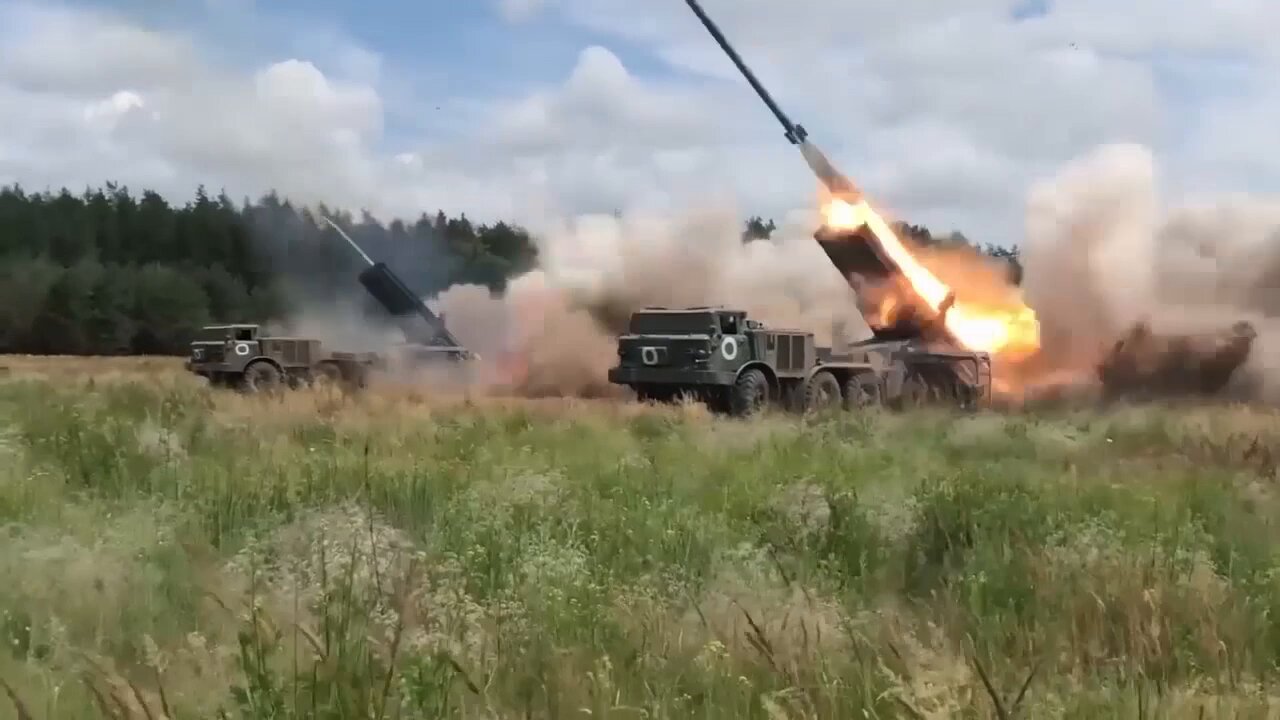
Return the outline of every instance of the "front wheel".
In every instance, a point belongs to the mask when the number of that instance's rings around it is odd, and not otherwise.
[[[241,380],[242,389],[249,393],[270,392],[279,388],[282,379],[281,374],[274,365],[264,360],[250,364]]]
[[[769,386],[768,379],[762,371],[756,368],[746,370],[739,375],[731,391],[730,404],[731,414],[738,417],[748,417],[753,416],[761,412],[767,404],[769,395]]]

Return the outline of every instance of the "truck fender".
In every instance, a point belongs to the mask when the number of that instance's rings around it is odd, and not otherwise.
[[[738,369],[735,375],[735,382],[746,371],[752,369],[758,369],[763,372],[770,386],[771,392],[776,396],[780,389],[778,378],[773,369],[766,363],[758,361],[754,361],[745,364]]]
[[[242,372],[247,372],[250,367],[257,364],[265,363],[272,366],[278,372],[283,376],[285,373],[283,367],[270,356],[263,355],[260,355],[249,358],[243,365]]]

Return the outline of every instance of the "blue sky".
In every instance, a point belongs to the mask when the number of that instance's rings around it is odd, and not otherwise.
[[[177,7],[161,7],[152,0],[73,0],[70,4],[119,10],[145,24],[196,34],[209,56],[247,69],[294,57],[305,57],[327,74],[342,75],[341,48],[347,44],[378,55],[387,91],[411,97],[416,106],[406,106],[403,114],[389,107],[386,146],[393,147],[406,141],[415,132],[450,127],[455,121],[447,115],[450,102],[462,98],[521,95],[532,87],[557,85],[571,72],[583,47],[605,43],[632,72],[661,78],[677,73],[641,47],[616,35],[598,32],[564,20],[555,13],[539,13],[519,23],[507,22],[492,0],[385,0],[373,4],[345,0],[191,0]]]

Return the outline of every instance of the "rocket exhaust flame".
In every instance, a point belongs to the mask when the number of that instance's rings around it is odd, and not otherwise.
[[[1033,310],[1020,302],[1008,307],[982,307],[959,300],[953,290],[914,257],[885,220],[862,199],[852,203],[840,197],[833,197],[823,208],[825,222],[829,227],[845,230],[854,230],[864,226],[871,232],[870,241],[876,243],[878,251],[905,279],[910,289],[942,323],[949,335],[966,349],[985,351],[1006,359],[1015,360],[1025,359],[1039,348],[1039,327]]]

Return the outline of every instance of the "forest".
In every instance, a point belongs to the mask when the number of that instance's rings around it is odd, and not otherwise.
[[[334,288],[352,283],[364,260],[319,216],[333,217],[374,259],[386,262],[413,289],[428,298],[456,283],[477,284],[501,293],[510,279],[537,266],[537,242],[527,230],[513,223],[475,224],[463,213],[453,218],[442,211],[384,225],[364,211],[356,218],[342,209],[300,207],[272,191],[254,202],[246,198],[237,204],[224,191],[214,196],[201,186],[191,201],[177,206],[150,189],[135,195],[127,187],[111,182],[77,195],[69,190],[28,192],[19,186],[0,187],[0,353],[67,355],[183,355],[193,332],[204,324],[216,322],[267,322],[285,317],[295,308],[314,299],[333,300]],[[970,242],[959,232],[937,237],[921,226],[899,224],[898,230],[924,244]],[[775,222],[756,216],[744,221],[743,242],[769,241]],[[1017,277],[1017,249],[988,246],[982,251],[1009,259]]]

